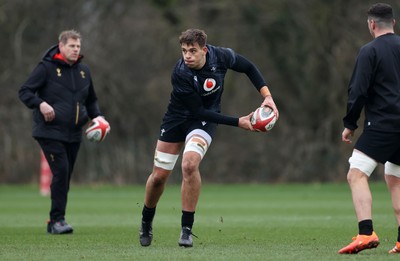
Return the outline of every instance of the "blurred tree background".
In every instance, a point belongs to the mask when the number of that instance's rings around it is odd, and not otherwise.
[[[246,0],[83,0],[67,1],[45,0],[0,0],[0,84],[2,92],[0,99],[0,183],[21,183],[38,182],[40,166],[40,148],[31,136],[31,112],[18,100],[18,91],[49,46],[56,44],[59,32],[66,29],[76,29],[83,35],[82,52],[85,56],[84,61],[90,66],[101,108],[112,127],[111,135],[100,145],[83,140],[73,179],[76,183],[144,183],[151,169],[160,122],[167,106],[171,89],[170,74],[176,61],[181,55],[178,40],[180,33],[188,28],[202,28],[208,35],[210,44],[229,47],[253,61],[263,72],[280,112],[280,119],[270,133],[254,133],[231,127],[221,125],[201,167],[203,182],[308,182],[345,181],[352,146],[341,143],[342,121],[346,108],[347,86],[358,50],[364,44],[371,40],[366,23],[366,11],[373,1],[346,0],[325,1],[317,0]],[[246,115],[259,106],[262,100],[245,75],[228,71],[223,99],[223,113],[233,116]],[[181,178],[179,162],[169,182],[179,182]],[[400,2],[388,1],[393,6],[395,14],[400,14]],[[381,179],[383,175],[375,175],[375,179]]]

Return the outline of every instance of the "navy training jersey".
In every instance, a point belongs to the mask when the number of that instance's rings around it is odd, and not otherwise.
[[[357,128],[357,122],[364,107],[365,112],[365,117],[364,128],[393,132],[400,132],[400,36],[390,33],[378,37],[364,46],[360,49],[349,85],[348,94],[347,115],[342,119],[346,128],[353,130]]]
[[[199,120],[235,126],[238,126],[238,118],[227,116],[220,114],[221,108],[221,98],[224,87],[224,78],[228,69],[246,73],[252,82],[254,86],[258,89],[265,85],[265,81],[258,70],[253,64],[243,57],[235,53],[232,49],[207,45],[208,51],[206,55],[206,64],[199,70],[189,69],[185,64],[183,58],[179,59],[171,75],[172,90],[170,100],[167,111],[164,117],[164,121],[174,121],[178,124],[188,120]]]

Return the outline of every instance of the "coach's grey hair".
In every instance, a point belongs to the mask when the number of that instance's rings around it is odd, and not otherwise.
[[[81,39],[81,37],[80,33],[75,30],[67,30],[62,32],[61,32],[59,36],[59,42],[63,42],[61,43],[66,44],[69,38],[70,40],[71,38],[76,40],[77,39]]]

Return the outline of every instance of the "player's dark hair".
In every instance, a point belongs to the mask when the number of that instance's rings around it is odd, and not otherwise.
[[[61,32],[59,36],[59,42],[63,42],[61,43],[66,44],[69,38],[70,39],[75,39],[73,40],[81,39],[81,37],[80,33],[75,30],[67,30],[62,32]]]
[[[206,45],[207,41],[207,35],[203,30],[197,29],[189,29],[185,31],[180,35],[179,40],[179,41],[182,46],[183,43],[189,45],[193,45],[196,43],[198,43],[200,47],[204,47]]]
[[[376,3],[370,7],[367,13],[368,15],[368,19],[373,19],[387,23],[391,23],[393,19],[393,12],[392,8],[389,4],[381,3]]]

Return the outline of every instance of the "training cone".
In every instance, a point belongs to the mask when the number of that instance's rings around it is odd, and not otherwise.
[[[44,155],[43,151],[41,151],[41,155],[40,174],[40,194],[44,196],[46,196],[50,195],[50,186],[52,178],[52,173],[49,165]]]

